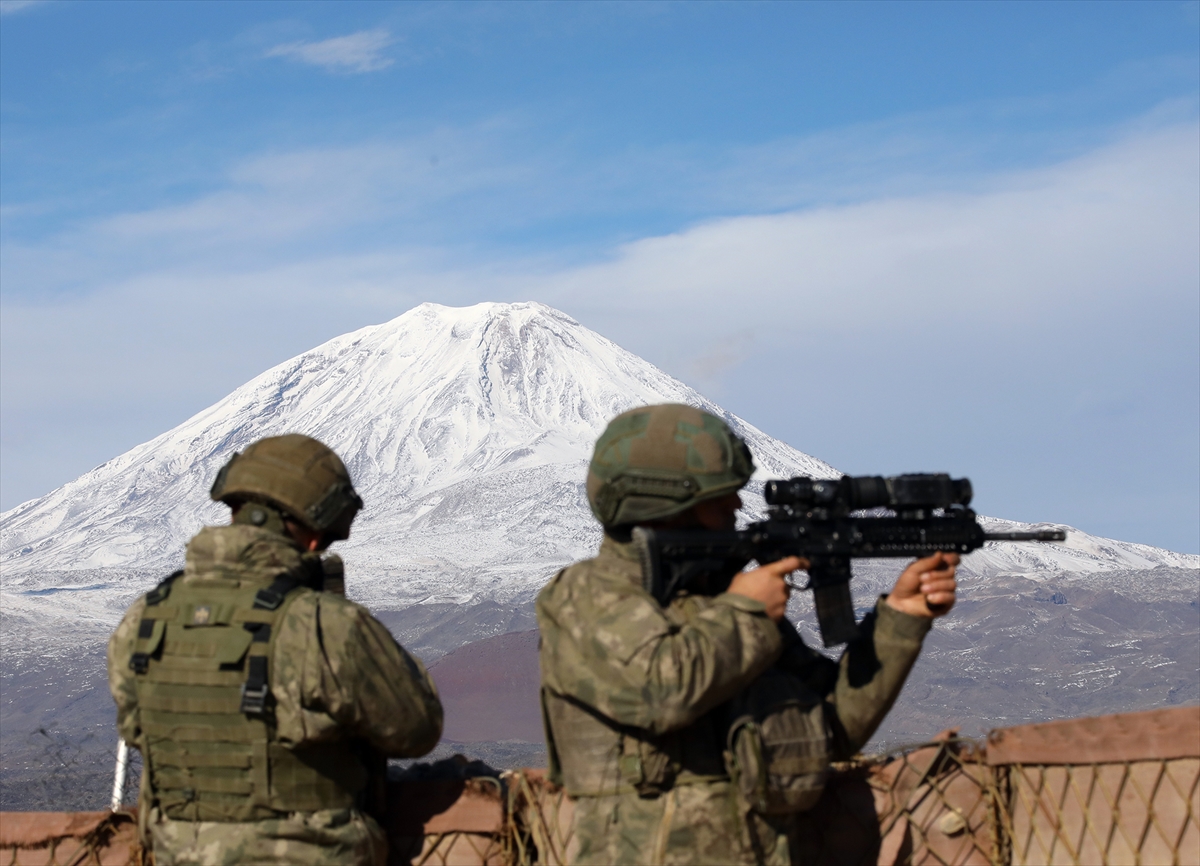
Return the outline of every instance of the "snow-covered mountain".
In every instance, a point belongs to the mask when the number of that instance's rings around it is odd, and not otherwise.
[[[349,540],[336,546],[347,562],[348,593],[371,608],[404,644],[428,662],[471,641],[534,628],[531,597],[555,569],[594,550],[600,535],[584,499],[583,481],[593,442],[610,417],[637,404],[667,401],[690,403],[721,415],[748,440],[759,466],[758,477],[838,474],[832,467],[766,435],[650,365],[553,309],[525,302],[455,309],[425,304],[389,322],[337,338],[268,371],[179,426],[42,497],[0,514],[0,724],[5,734],[0,796],[25,808],[93,808],[104,800],[111,775],[112,704],[105,688],[104,642],[127,605],[180,564],[187,539],[203,524],[225,522],[229,511],[207,499],[211,481],[231,454],[262,435],[299,431],[321,438],[343,456],[366,503]],[[1195,592],[1199,558],[1072,532],[1064,545],[995,544],[966,558],[960,605],[933,632],[908,689],[880,736],[906,742],[960,722],[969,733],[996,724],[1197,701]],[[854,599],[863,609],[896,578],[897,561],[855,563]],[[46,743],[78,756],[63,787],[49,800],[22,800],[63,760]],[[815,639],[810,593],[797,593],[789,612],[805,634]],[[761,498],[747,496],[750,515],[761,513]],[[82,782],[79,767],[89,760],[94,772]]]
[[[526,596],[556,569],[594,548],[599,535],[582,495],[585,466],[596,437],[611,416],[639,404],[670,401],[694,404],[722,416],[748,440],[759,467],[758,477],[838,474],[832,467],[764,434],[656,368],[555,310],[537,303],[489,304],[458,309],[426,303],[387,323],[340,336],[261,375],[178,427],[98,467],[48,495],[0,514],[0,562],[4,590],[30,599],[77,573],[82,581],[102,572],[168,573],[181,562],[184,543],[202,524],[226,521],[227,511],[207,499],[212,478],[230,455],[261,435],[299,431],[320,438],[343,456],[366,503],[349,541],[341,545],[357,599],[391,608],[426,601],[506,600]],[[1199,558],[1072,532],[1064,545],[998,545],[972,556],[972,569],[1019,573],[1197,566]]]

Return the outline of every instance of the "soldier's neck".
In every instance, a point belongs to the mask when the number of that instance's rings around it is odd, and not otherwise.
[[[282,511],[270,505],[254,502],[246,502],[232,515],[231,525],[244,525],[257,527],[283,536],[294,543],[296,542],[288,531]]]
[[[600,548],[601,553],[608,553],[630,561],[639,562],[639,556],[631,540],[629,533],[625,531],[624,533],[612,533],[606,532],[603,537]]]

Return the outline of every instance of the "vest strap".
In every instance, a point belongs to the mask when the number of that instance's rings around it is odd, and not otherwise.
[[[177,570],[162,581],[152,590],[146,595],[146,602],[147,606],[155,606],[159,604],[169,596],[173,582],[185,573],[183,570]]]
[[[244,623],[243,628],[253,634],[251,645],[247,659],[247,677],[241,688],[241,702],[239,711],[248,715],[260,717],[266,714],[266,705],[270,692],[269,681],[268,658],[267,654],[270,641],[271,623]],[[256,607],[263,590],[260,590],[255,602]],[[276,579],[271,588],[275,587],[282,580]]]
[[[153,630],[157,620],[144,617],[139,622],[137,638],[138,642],[138,649],[132,655],[129,666],[136,674],[145,674],[148,669],[150,655],[154,648],[146,649],[145,644],[153,635]],[[157,606],[168,598],[173,582],[184,574],[183,570],[177,570],[164,579],[152,590],[145,597],[146,607]]]
[[[290,573],[285,573],[276,577],[272,583],[267,587],[260,589],[256,594],[253,608],[271,610],[277,610],[287,595],[301,584],[301,580]]]

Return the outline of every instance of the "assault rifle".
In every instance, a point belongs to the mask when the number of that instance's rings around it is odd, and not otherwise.
[[[826,647],[852,640],[858,632],[849,587],[852,558],[926,557],[937,552],[971,553],[990,541],[1065,541],[1064,530],[986,533],[969,507],[973,491],[968,479],[952,479],[948,474],[912,474],[892,477],[866,476],[826,480],[801,477],[767,481],[763,490],[769,513],[768,519],[738,530],[655,529],[637,526],[631,536],[642,562],[645,588],[663,605],[681,591],[714,595],[727,588],[734,575],[753,559],[763,565],[792,555],[809,559],[807,589],[812,589],[822,638]]]

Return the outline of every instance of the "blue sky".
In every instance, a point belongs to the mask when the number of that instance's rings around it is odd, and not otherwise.
[[[1196,553],[1200,544],[1200,3],[234,3],[2,2],[0,20],[0,507],[10,508],[175,425],[266,368],[342,332],[391,318],[424,301],[543,300],[642,355],[772,434],[851,473],[945,470],[973,477],[980,510],[1008,518],[1071,523],[1091,532]]]

